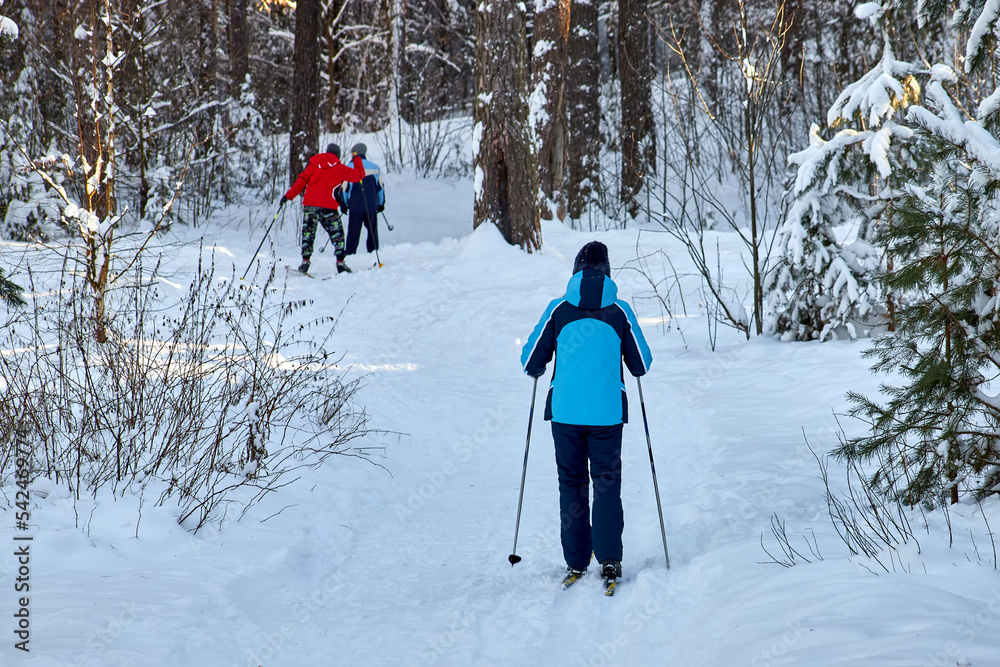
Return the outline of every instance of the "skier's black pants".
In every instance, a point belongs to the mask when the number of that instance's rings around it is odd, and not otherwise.
[[[352,255],[356,253],[359,245],[362,226],[367,230],[366,248],[369,253],[373,252],[379,247],[378,242],[377,219],[375,216],[363,210],[356,211],[352,208],[349,212],[349,216],[346,243],[346,255]]]
[[[609,559],[618,561],[622,560],[622,535],[624,524],[621,496],[621,446],[623,425],[601,426],[570,425],[552,421],[552,429],[558,473],[560,496],[561,539],[566,563],[571,568],[583,570],[589,566],[592,552],[598,562]],[[593,479],[594,497],[592,514],[589,503],[589,480]]]

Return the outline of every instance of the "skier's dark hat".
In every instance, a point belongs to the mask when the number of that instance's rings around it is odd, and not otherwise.
[[[338,159],[341,157],[341,149],[339,145],[335,143],[329,143],[325,152],[334,154]]]
[[[363,157],[367,157],[367,148],[366,144],[358,142],[354,145],[351,150],[352,155],[357,155]]]
[[[589,269],[600,271],[610,278],[610,262],[607,248],[603,243],[596,241],[592,241],[583,246],[577,255],[575,259],[573,271],[574,274],[584,269]]]

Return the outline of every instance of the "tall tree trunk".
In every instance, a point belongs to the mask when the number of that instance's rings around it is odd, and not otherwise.
[[[99,19],[104,9],[104,0],[80,0],[76,4],[74,18],[76,25],[86,30],[86,36],[81,32],[74,39],[72,49],[72,68],[77,75],[73,81],[80,155],[85,162],[83,167],[86,179],[84,207],[101,219],[106,218],[114,209],[111,187],[110,158],[106,151],[110,134],[106,123],[112,118],[106,95],[108,84],[105,68],[102,64],[106,50],[107,30]]]
[[[199,46],[201,50],[199,56],[201,68],[200,76],[203,99],[216,99],[215,95],[219,81],[218,52],[218,11],[215,0],[199,0],[199,17],[201,37]]]
[[[688,65],[692,71],[697,72],[701,66],[702,28],[700,24],[700,14],[702,0],[666,0],[665,6],[666,12],[666,24],[664,28],[668,44],[678,47],[682,51],[679,55]]]
[[[229,26],[228,36],[229,40],[229,49],[231,88],[230,94],[235,100],[240,98],[240,88],[250,70],[249,65],[249,32],[247,14],[247,0],[228,0]]]
[[[780,53],[782,80],[788,84],[788,92],[778,99],[783,111],[789,106],[800,107],[803,99],[801,85],[803,74],[805,41],[807,37],[805,30],[806,13],[801,0],[785,0],[781,3],[783,7],[782,20],[779,30],[785,36]]]
[[[507,241],[531,252],[541,247],[541,234],[537,199],[538,195],[537,159],[531,137],[527,92],[526,44],[524,6],[504,0],[482,0],[477,11],[475,124],[474,136],[479,140],[475,160],[476,186],[474,228],[486,222],[495,223]]]
[[[83,161],[84,183],[84,207],[93,214],[93,218],[80,226],[85,248],[85,279],[93,292],[95,336],[99,343],[107,342],[106,295],[110,277],[111,247],[114,236],[114,226],[107,224],[116,207],[114,198],[116,114],[114,68],[108,55],[116,52],[113,38],[118,16],[113,16],[109,0],[78,0],[73,17],[77,26],[72,49],[75,101],[80,155]]]
[[[326,112],[324,126],[327,131],[337,133],[343,131],[344,127],[343,118],[338,105],[338,101],[341,90],[341,82],[345,75],[344,59],[338,56],[340,44],[336,36],[341,27],[338,20],[347,0],[330,0],[323,22],[326,53],[325,61],[327,78],[327,91]]]
[[[321,0],[299,0],[296,10],[296,16],[293,61],[294,71],[293,77],[289,163],[290,183],[301,172],[309,157],[317,151],[319,136],[318,104],[320,83],[319,70],[319,40]]]
[[[566,99],[567,132],[566,155],[567,172],[565,182],[568,214],[571,220],[580,220],[594,195],[600,191],[601,175],[599,152],[601,143],[600,130],[600,63],[598,43],[598,0],[574,0],[571,16],[571,27],[568,43]]]
[[[127,119],[123,124],[122,133],[128,135],[121,153],[124,162],[133,168],[139,182],[137,197],[137,213],[140,218],[144,215],[149,196],[147,173],[149,158],[146,142],[146,126],[149,121],[143,114],[145,101],[147,100],[146,85],[149,74],[145,66],[147,56],[144,29],[145,19],[143,13],[145,8],[143,0],[119,0],[121,26],[117,32],[116,49],[125,55],[117,72],[115,84],[117,101]]]
[[[389,37],[388,57],[389,61],[389,94],[387,106],[388,110],[388,121],[395,124],[400,116],[400,84],[402,61],[405,50],[404,38],[405,32],[404,20],[405,16],[404,0],[385,0],[385,7]]]
[[[647,16],[647,0],[619,0],[619,66],[621,90],[622,136],[622,178],[620,198],[633,220],[638,214],[641,206],[637,198],[644,185],[646,176],[655,166],[655,140],[653,134],[653,119],[651,101],[651,84],[652,72],[650,54],[650,28]]]
[[[534,20],[534,43],[532,59],[532,86],[534,125],[538,151],[540,210],[541,217],[549,221],[555,215],[560,220],[565,219],[564,173],[566,120],[565,97],[565,82],[570,24],[570,0],[536,0]]]

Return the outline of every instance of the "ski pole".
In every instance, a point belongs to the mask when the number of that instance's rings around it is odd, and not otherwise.
[[[383,219],[384,220],[388,230],[390,231],[394,231],[394,227],[388,222],[388,220],[384,214],[384,212],[381,212]]]
[[[640,378],[636,377],[637,382],[648,450],[655,495],[656,499],[664,553],[667,569],[670,568],[668,552],[661,503],[659,493],[652,448],[646,412]]]
[[[537,386],[539,377],[535,377],[534,380],[528,426],[520,489],[514,539],[514,546],[511,554],[508,559],[512,566],[521,561],[521,557],[516,555],[516,549],[522,505],[525,482],[531,431]]]
[[[267,229],[266,232],[252,258],[250,263],[241,278],[241,281],[244,280],[248,272],[268,235],[282,210],[283,206],[279,205],[274,217]]]

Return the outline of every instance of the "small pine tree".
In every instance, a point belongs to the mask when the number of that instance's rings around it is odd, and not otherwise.
[[[866,355],[877,359],[873,371],[897,373],[904,381],[898,385],[883,385],[884,405],[853,392],[848,397],[855,405],[851,414],[869,423],[871,433],[845,442],[834,454],[851,461],[878,462],[869,482],[887,495],[909,503],[958,502],[963,491],[980,496],[1000,490],[1000,396],[990,395],[991,385],[1000,375],[1000,231],[1000,144],[997,124],[999,91],[982,101],[975,119],[960,111],[956,101],[977,87],[959,79],[949,67],[934,66],[924,102],[911,108],[909,116],[921,143],[929,149],[925,183],[909,182],[893,210],[885,238],[898,262],[886,277],[888,288],[902,296],[896,316],[897,334],[878,339]],[[969,38],[965,61],[967,74],[987,68],[990,60],[976,55],[994,41],[983,36],[995,34],[1000,13],[998,3],[990,3],[973,18],[968,14],[951,24]],[[963,108],[973,108],[966,98]]]
[[[849,440],[835,452],[843,458],[880,461],[870,480],[874,487],[912,503],[922,500],[933,505],[943,488],[956,503],[961,485],[976,488],[984,472],[1000,463],[1000,402],[994,405],[986,393],[988,383],[1000,373],[997,295],[1000,295],[1000,262],[983,238],[979,224],[983,197],[966,170],[959,170],[945,153],[934,166],[935,180],[929,189],[913,187],[894,210],[892,239],[902,261],[887,277],[888,288],[911,297],[903,300],[896,313],[897,333],[878,338],[864,355],[878,360],[872,368],[877,372],[897,372],[905,381],[902,385],[880,387],[888,400],[884,405],[852,392],[848,398],[856,405],[851,413],[871,426],[871,434]]]

